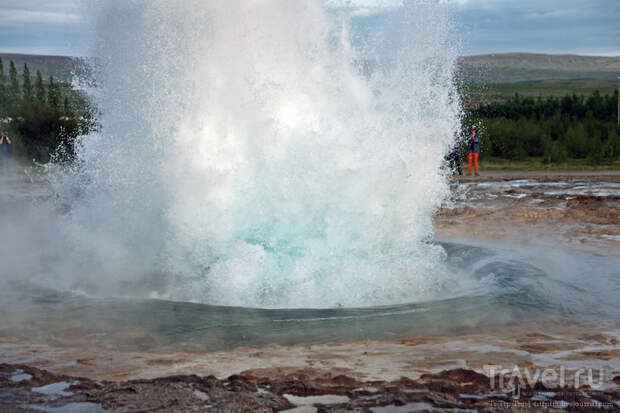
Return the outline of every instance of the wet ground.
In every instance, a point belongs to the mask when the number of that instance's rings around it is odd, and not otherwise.
[[[554,247],[584,251],[597,255],[620,255],[620,172],[607,171],[599,173],[527,173],[494,173],[479,177],[461,177],[453,182],[454,196],[436,215],[435,226],[439,238],[454,239],[471,239],[481,241],[516,243],[520,245]]]
[[[257,347],[218,351],[184,351],[144,352],[82,343],[78,346],[59,340],[29,340],[5,334],[0,337],[0,373],[0,412],[264,411],[345,411],[380,412],[439,411],[465,412],[620,411],[620,323],[613,317],[553,317],[506,321],[481,330],[461,320],[458,327],[436,334],[427,332],[391,339],[338,342],[299,346],[264,345]],[[500,173],[454,181],[454,197],[436,215],[435,224],[439,240],[533,248],[551,247],[584,255],[620,257],[620,173],[607,172],[598,174]],[[617,280],[611,280],[609,296],[619,293]],[[145,334],[136,329],[132,336],[139,342]],[[605,276],[620,278],[619,271]]]
[[[45,411],[51,412],[216,411],[301,411],[340,412],[344,411],[375,412],[443,411],[462,412],[617,411],[620,406],[620,339],[617,326],[595,326],[563,320],[541,320],[536,323],[507,326],[481,334],[469,334],[465,331],[458,337],[422,337],[379,342],[362,342],[295,347],[272,347],[224,352],[156,354],[53,347],[1,340],[0,349],[0,366],[0,410],[4,412]]]

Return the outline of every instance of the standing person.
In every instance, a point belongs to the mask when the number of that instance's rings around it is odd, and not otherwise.
[[[12,142],[11,138],[8,136],[8,132],[4,131],[0,136],[0,157],[1,157],[0,161],[2,164],[3,171],[7,171],[9,166],[10,146]]]
[[[461,177],[463,175],[461,167],[460,158],[460,143],[457,139],[453,146],[448,158],[451,171],[454,173],[455,169],[455,165],[458,172],[458,173]]]
[[[468,141],[468,175],[472,176],[472,163],[473,161],[475,175],[479,176],[478,166],[478,162],[480,150],[480,137],[476,129],[476,125],[472,126],[471,134]]]

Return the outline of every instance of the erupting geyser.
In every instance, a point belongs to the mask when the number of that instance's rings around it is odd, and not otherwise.
[[[214,304],[256,307],[308,307],[361,306],[409,302],[430,297],[445,279],[442,248],[427,242],[432,233],[432,214],[447,193],[446,181],[439,168],[458,127],[459,109],[452,76],[457,56],[449,10],[438,2],[414,1],[390,10],[360,31],[359,14],[351,9],[335,9],[315,0],[277,1],[128,1],[105,2],[97,13],[100,29],[96,51],[100,63],[99,86],[93,95],[101,111],[101,132],[82,138],[78,151],[78,166],[58,179],[54,187],[70,207],[63,224],[71,244],[66,258],[81,269],[78,286],[123,289],[137,284],[161,297]]]

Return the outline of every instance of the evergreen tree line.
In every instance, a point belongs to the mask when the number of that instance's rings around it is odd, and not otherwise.
[[[617,124],[617,91],[612,95],[601,95],[598,91],[587,97],[574,94],[562,97],[532,98],[516,95],[505,102],[494,102],[467,109],[464,125],[478,124],[482,136],[481,155],[516,160],[532,157],[538,157],[549,163],[562,163],[572,158],[582,158],[593,164],[620,160],[620,129]],[[68,85],[56,82],[52,76],[45,80],[38,69],[33,77],[26,63],[22,69],[21,80],[13,61],[9,62],[8,76],[0,57],[0,129],[8,131],[13,140],[13,150],[16,155],[22,155],[39,162],[47,162],[52,155],[61,160],[69,160],[73,158],[75,138],[96,128],[96,109],[90,106],[86,98]]]
[[[517,94],[504,103],[492,103],[469,109],[466,115],[468,125],[479,122],[482,132],[482,155],[518,160],[530,157],[538,157],[549,163],[563,163],[571,158],[584,159],[593,165],[620,160],[620,130],[617,123],[617,114],[618,96],[617,91],[612,95],[602,95],[597,91],[587,97],[574,94],[561,97],[535,98],[523,98]]]
[[[94,113],[83,96],[68,85],[56,82],[53,76],[45,80],[38,69],[33,77],[26,63],[22,69],[21,80],[14,62],[10,61],[7,75],[2,59],[0,57],[0,129],[8,131],[13,140],[12,150],[14,155],[27,157],[38,162],[47,162],[51,156],[56,156],[60,159],[71,159],[73,155],[75,138],[80,135],[85,134],[95,126]]]

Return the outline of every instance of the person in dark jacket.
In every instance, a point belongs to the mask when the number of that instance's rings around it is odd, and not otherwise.
[[[8,136],[8,132],[2,132],[0,136],[0,164],[4,172],[8,171],[9,167],[10,157],[10,146],[12,142],[11,138]]]
[[[463,175],[461,167],[459,149],[460,151],[460,142],[457,140],[454,144],[450,153],[448,156],[448,159],[451,171],[455,172],[455,166],[458,173],[458,174],[462,176]]]
[[[479,177],[478,162],[480,150],[480,137],[476,130],[476,126],[473,126],[468,142],[468,175],[472,175],[472,163],[473,163],[475,175]]]

